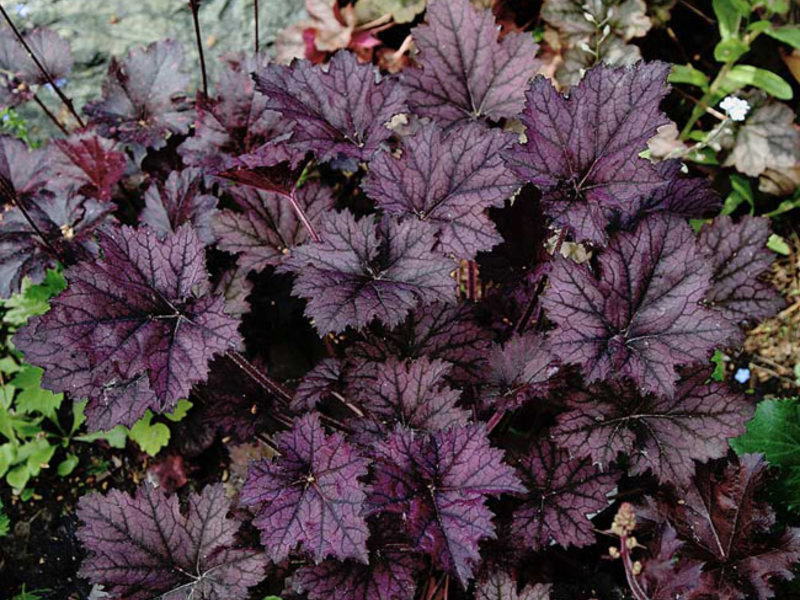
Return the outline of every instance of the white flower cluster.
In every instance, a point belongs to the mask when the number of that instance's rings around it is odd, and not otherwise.
[[[743,121],[750,110],[750,105],[746,100],[733,96],[726,96],[720,104],[720,107],[732,121]]]

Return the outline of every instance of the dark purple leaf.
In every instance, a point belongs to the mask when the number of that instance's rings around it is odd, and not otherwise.
[[[393,132],[385,126],[394,116],[405,111],[405,93],[397,81],[392,79],[380,80],[372,64],[359,64],[355,55],[344,50],[335,54],[327,66],[315,66],[305,60],[295,60],[291,66],[269,64],[255,74],[256,88],[266,96],[266,108],[281,113],[285,119],[296,121],[290,142],[298,155],[312,151],[322,163],[342,155],[366,161]]]
[[[517,582],[507,571],[493,570],[484,578],[479,581],[475,593],[475,600],[550,600],[550,584],[537,584],[526,587],[519,593]]]
[[[577,455],[589,454],[600,467],[607,468],[622,452],[629,457],[631,473],[640,474],[649,468],[663,482],[687,482],[695,472],[694,462],[723,457],[728,451],[728,439],[742,434],[754,410],[753,403],[723,384],[714,382],[706,383],[710,375],[709,369],[698,368],[685,373],[672,398],[654,394],[641,395],[631,383],[602,383],[589,387],[587,391],[570,394],[567,401],[570,410],[559,417],[553,436],[560,445]]]
[[[524,490],[510,467],[504,463],[502,451],[491,447],[484,426],[461,426],[427,434],[418,434],[398,427],[388,440],[375,446],[374,479],[369,500],[375,512],[384,511],[403,515],[406,530],[419,549],[429,554],[436,564],[455,575],[465,588],[472,576],[473,568],[479,559],[478,542],[482,539],[496,537],[491,513],[484,503],[487,497]]]
[[[675,217],[652,215],[640,223],[633,232],[618,233],[598,259],[600,273],[596,276],[585,266],[557,256],[550,277],[550,286],[541,299],[549,318],[559,326],[550,337],[550,346],[564,361],[581,364],[587,381],[630,376],[642,389],[672,397],[675,390],[675,366],[705,362],[713,349],[735,336],[739,332],[716,312],[701,305],[710,284],[711,266],[697,248],[692,230],[684,221]]]
[[[551,380],[558,370],[558,359],[548,348],[545,340],[541,335],[530,334],[528,335],[515,335],[502,346],[495,346],[489,356],[489,369],[485,381],[489,385],[484,399],[491,409],[515,410],[531,399],[546,395],[549,389]]]
[[[512,196],[519,186],[519,181],[506,167],[499,153],[515,139],[513,135],[475,123],[462,124],[445,132],[437,125],[432,123],[422,127],[416,134],[403,140],[401,156],[398,160],[388,153],[378,154],[370,163],[370,169],[362,187],[385,211],[402,216],[412,215],[437,227],[440,251],[462,258],[473,258],[479,250],[488,250],[502,240],[485,211],[491,206],[502,206],[504,200]]]
[[[15,194],[18,199],[27,199],[43,189],[49,182],[47,168],[44,151],[36,149],[31,150],[23,141],[4,135],[0,139],[0,200],[4,204],[10,204]]]
[[[9,27],[4,27],[0,33],[0,91],[0,103],[6,106],[13,106],[33,98],[32,86],[48,83],[47,77],[40,70]],[[53,81],[63,78],[70,72],[73,64],[69,43],[53,31],[46,28],[37,28],[22,34],[24,39]]]
[[[80,260],[92,258],[96,253],[97,247],[93,240],[96,230],[101,224],[110,220],[110,213],[115,209],[115,205],[79,196],[53,195],[43,193],[25,200],[18,200],[24,205],[28,218],[19,207],[11,208],[0,216],[0,297],[7,297],[19,290],[23,278],[27,276],[36,284],[42,281],[48,268],[55,267],[58,262],[70,264]],[[31,226],[28,216],[36,227]]]
[[[74,134],[67,138],[54,140],[48,150],[49,167],[52,178],[47,184],[49,188],[55,191],[71,191],[103,201],[111,201],[112,189],[123,175],[126,167],[126,156],[116,149],[116,144],[112,141],[88,132]]]
[[[418,568],[417,561],[409,555],[396,552],[371,556],[367,565],[351,560],[343,562],[327,560],[318,565],[301,567],[292,577],[292,589],[299,594],[304,594],[311,600],[414,600],[416,591],[415,575]]]
[[[163,406],[151,389],[147,373],[141,373],[128,378],[119,376],[89,392],[90,399],[85,408],[86,421],[89,429],[93,431],[107,431],[118,425],[132,427],[139,419],[143,417],[148,409],[160,411]],[[85,359],[76,360],[72,370],[81,368],[90,369],[89,362]]]
[[[242,211],[223,210],[215,217],[214,230],[219,239],[218,247],[230,253],[239,255],[238,266],[246,272],[263,270],[266,266],[279,264],[287,258],[294,247],[307,242],[311,239],[309,232],[285,195],[273,192],[267,192],[244,186],[230,190]],[[324,216],[331,214],[334,200],[330,189],[315,182],[308,182],[294,193],[294,198],[313,227],[319,227]]]
[[[364,340],[354,345],[349,353],[352,357],[381,363],[391,356],[410,359],[425,357],[447,361],[454,366],[448,376],[450,380],[474,382],[481,379],[492,337],[491,332],[481,328],[474,319],[469,304],[452,305],[436,303],[421,310],[415,311],[393,330],[376,334],[366,332]]]
[[[287,133],[291,126],[279,113],[267,109],[267,99],[260,93],[256,92],[252,74],[266,65],[268,61],[265,56],[237,55],[226,59],[226,68],[221,70],[217,83],[218,97],[209,101],[201,97],[198,101],[194,135],[186,140],[177,150],[186,165],[201,167],[205,172],[216,173],[228,167],[230,162],[240,156],[253,152],[261,146]]]
[[[468,0],[434,0],[427,6],[426,17],[427,24],[414,27],[413,36],[420,53],[417,61],[421,68],[409,68],[403,72],[403,83],[409,90],[409,105],[412,111],[421,116],[433,118],[446,126],[460,120],[486,117],[494,120],[517,115],[524,106],[524,91],[537,70],[538,62],[534,59],[538,46],[527,33],[511,33],[498,42],[499,30],[491,10],[478,11]]]
[[[313,410],[317,404],[341,386],[341,362],[335,359],[329,358],[323,360],[307,373],[296,389],[291,405],[294,410]]]
[[[573,545],[580,547],[594,543],[595,535],[589,517],[610,505],[607,495],[614,489],[617,477],[614,473],[600,471],[588,457],[575,459],[565,451],[545,439],[531,447],[529,453],[520,459],[518,469],[529,492],[527,498],[519,508],[514,511],[511,535],[518,538],[531,549],[547,548],[552,541],[563,546]]]
[[[657,212],[667,212],[687,218],[698,218],[718,215],[722,205],[719,194],[715,191],[708,179],[696,177],[681,177],[681,162],[674,160],[668,160],[657,165],[667,183],[659,187],[651,194],[642,198],[632,219],[638,220],[649,214]]]
[[[654,193],[667,182],[657,166],[637,155],[646,148],[646,141],[668,120],[659,109],[659,103],[669,89],[665,82],[670,66],[664,63],[638,64],[632,67],[616,69],[600,66],[590,69],[579,85],[572,89],[568,98],[559,93],[548,79],[538,77],[527,92],[527,103],[521,119],[526,128],[527,143],[518,145],[503,153],[512,169],[519,175],[543,190],[543,209],[557,226],[570,228],[578,241],[585,240],[604,245],[606,241],[605,227],[611,214],[634,215],[640,200]]]
[[[366,564],[368,560],[366,544],[368,533],[366,524],[361,514],[365,496],[358,479],[367,474],[367,463],[344,440],[340,434],[326,435],[315,413],[310,413],[296,420],[292,430],[277,437],[276,444],[280,457],[273,461],[265,460],[252,464],[241,498],[244,504],[257,506],[258,511],[253,523],[261,532],[261,540],[273,562],[281,562],[298,544],[318,562],[330,556],[340,559],[352,558]]]
[[[43,384],[54,391],[71,393],[75,399],[88,395],[90,404],[108,402],[105,388],[123,386],[133,391],[140,385],[128,386],[128,381],[145,371],[158,403],[157,410],[167,410],[188,394],[192,384],[205,379],[210,358],[239,345],[238,321],[223,312],[223,298],[209,295],[202,244],[189,226],[184,225],[161,241],[150,228],[136,229],[125,227],[104,233],[101,238],[102,259],[78,264],[64,272],[70,287],[51,302],[52,309],[43,316],[35,317],[16,334],[15,342],[28,361],[44,368]],[[124,393],[119,397],[112,395],[116,402],[141,402],[132,394]]]
[[[360,378],[356,380],[359,385],[349,388],[353,392],[347,399],[357,401],[365,408],[368,415],[390,430],[398,423],[408,429],[433,431],[456,425],[466,425],[470,413],[456,407],[461,392],[445,385],[445,377],[451,368],[450,364],[440,360],[430,360],[424,357],[408,362],[391,356],[385,363],[375,365],[375,378]]]
[[[685,544],[677,538],[677,534],[674,528],[667,523],[660,527],[655,538],[647,542],[647,547],[652,549],[650,558],[645,561],[640,577],[642,586],[647,593],[650,600],[674,600],[691,596],[691,592],[700,585],[703,565],[697,561],[683,559],[681,551]]]
[[[760,217],[744,216],[736,225],[729,216],[723,215],[716,218],[713,223],[703,228],[699,240],[699,245],[713,265],[712,285],[706,299],[720,310],[725,317],[737,324],[749,325],[773,315],[783,308],[785,303],[772,285],[758,279],[772,264],[775,256],[765,247],[770,234],[769,219]]]
[[[260,550],[249,548],[236,548],[234,538],[241,523],[226,516],[230,508],[222,484],[207,487],[199,494],[190,494],[186,511],[182,513],[177,496],[170,496],[148,484],[142,484],[135,497],[114,489],[104,496],[96,493],[82,497],[78,505],[78,516],[83,523],[76,534],[89,552],[79,574],[100,585],[112,595],[127,600],[150,600],[155,597],[173,600],[245,600],[249,597],[248,588],[259,583],[264,576],[266,557]]]
[[[451,260],[433,252],[434,231],[431,225],[409,221],[399,222],[388,218],[378,225],[370,215],[358,221],[350,212],[329,214],[320,232],[323,242],[297,246],[293,254],[279,267],[279,271],[294,271],[296,275],[292,293],[307,300],[306,315],[313,320],[315,327],[320,334],[342,331],[349,326],[361,328],[376,318],[389,327],[399,324],[417,304],[429,304],[436,301],[451,301],[455,299],[455,281],[449,276],[455,265]]]
[[[102,135],[130,143],[157,148],[163,146],[168,135],[186,133],[194,116],[185,97],[185,89],[191,78],[182,70],[183,51],[179,43],[170,40],[151,43],[145,48],[132,49],[121,62],[114,58],[110,61],[107,78],[103,85],[102,99],[85,105],[84,111],[97,125]]]
[[[165,183],[153,182],[144,194],[145,206],[140,216],[140,221],[149,226],[157,233],[162,236],[175,232],[182,225],[186,223],[193,225],[199,239],[206,244],[214,243],[215,238],[212,229],[212,223],[216,213],[217,197],[201,192],[202,182],[200,169],[186,169],[182,171],[172,171]]]
[[[755,500],[764,483],[766,464],[760,455],[747,454],[727,466],[721,475],[715,474],[714,464],[699,465],[694,479],[685,491],[674,493],[666,491],[656,499],[649,499],[649,505],[644,512],[646,518],[660,523],[667,522],[676,530],[680,540],[684,542],[681,554],[688,559],[705,562],[701,586],[693,592],[692,598],[707,600],[766,600],[774,596],[772,585],[776,579],[793,580],[792,565],[800,559],[800,529],[784,528],[774,531],[775,516],[768,504]]]

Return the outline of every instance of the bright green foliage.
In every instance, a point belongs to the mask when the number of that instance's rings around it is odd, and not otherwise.
[[[153,416],[152,412],[148,410],[142,418],[134,424],[129,433],[129,437],[139,445],[142,450],[150,456],[154,456],[164,447],[168,444],[170,437],[170,430],[164,423],[152,423]]]
[[[0,538],[5,537],[8,533],[10,529],[10,520],[7,514],[3,510],[3,504],[1,499],[0,501]]]
[[[23,280],[22,288],[20,292],[5,300],[0,300],[0,305],[5,309],[2,319],[4,323],[16,327],[25,324],[30,317],[43,314],[49,309],[49,299],[66,289],[66,281],[60,271],[49,269],[42,283],[34,285],[27,279]]]

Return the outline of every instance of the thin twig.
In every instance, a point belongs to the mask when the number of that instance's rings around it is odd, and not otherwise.
[[[193,19],[199,56],[201,67],[203,91],[204,97],[208,99],[208,90],[207,75],[202,41],[200,29],[198,12],[199,8],[199,4],[198,0],[189,0],[191,10]]]
[[[0,197],[13,203],[20,211],[33,230],[41,239],[44,243],[63,264],[64,261],[62,253],[55,247],[38,226],[28,212],[24,205],[19,199],[10,182],[4,177],[0,176]]]
[[[60,130],[65,136],[69,136],[69,132],[66,128],[48,108],[36,94],[33,94],[33,99],[36,103],[45,113],[50,119]]]
[[[257,54],[259,50],[259,5],[258,0],[254,0],[254,6],[255,28],[255,53]]]
[[[320,243],[321,239],[303,210],[297,201],[296,194],[296,188],[295,186],[287,196],[298,217],[310,234],[314,242]]]
[[[85,125],[76,110],[71,99],[65,95],[55,83],[50,74],[44,67],[25,40],[1,4],[0,5],[0,11],[18,40],[44,76],[47,81],[61,100],[67,107],[82,129]]]
[[[232,360],[232,362],[255,381],[263,388],[276,396],[281,400],[287,403],[291,400],[292,395],[284,386],[279,383],[274,381],[251,363],[240,353],[234,350],[229,350],[226,355]]]

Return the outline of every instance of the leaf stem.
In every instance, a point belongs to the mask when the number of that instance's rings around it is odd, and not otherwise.
[[[59,129],[65,136],[69,136],[69,132],[66,128],[57,118],[47,107],[38,96],[34,92],[33,99],[36,103],[44,112],[48,117]]]
[[[255,53],[258,54],[259,48],[259,5],[258,0],[254,0],[254,9],[255,31]]]
[[[12,30],[18,40],[52,88],[74,117],[81,128],[86,127],[80,116],[77,112],[71,99],[65,95],[55,83],[48,71],[44,67],[25,40],[2,5],[0,3],[0,12]]]
[[[273,380],[265,374],[249,361],[240,353],[234,350],[230,350],[226,353],[234,364],[264,389],[276,396],[282,401],[288,403],[292,397],[292,393],[281,384]]]
[[[300,205],[297,201],[296,194],[296,187],[294,187],[287,196],[298,217],[311,236],[314,242],[319,243],[321,239]]]
[[[64,259],[62,254],[43,233],[28,212],[24,205],[19,199],[10,182],[4,177],[0,176],[0,198],[7,200],[14,204],[20,211],[35,233],[40,237],[42,241],[51,251],[55,255],[57,259],[63,263]]]
[[[189,0],[189,2],[192,14],[198,51],[201,68],[203,91],[204,98],[208,98],[208,88],[207,75],[204,54],[200,28],[198,12],[199,10],[199,0]]]

